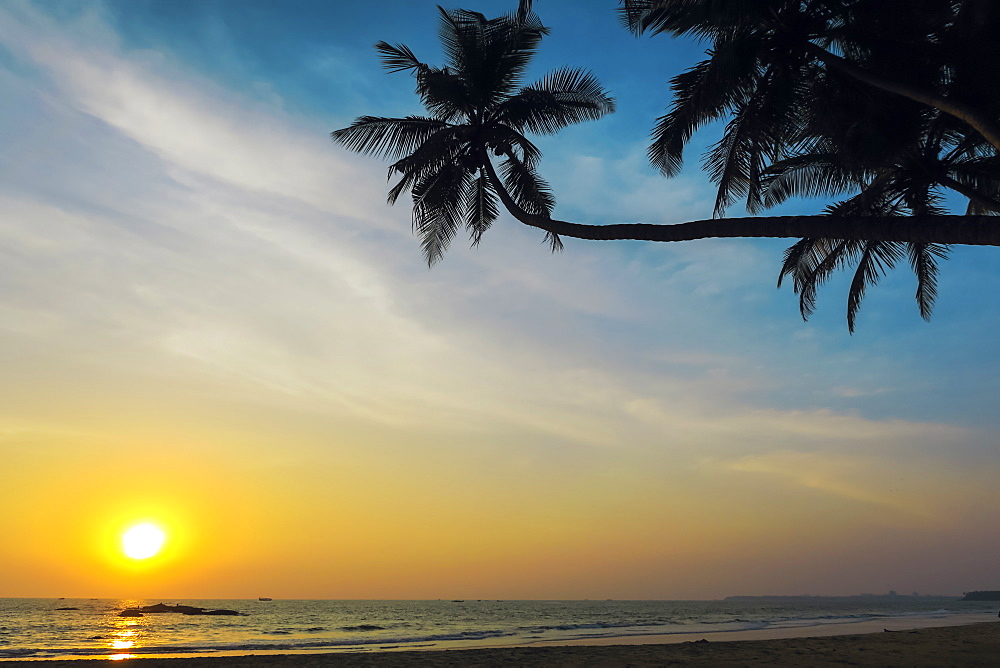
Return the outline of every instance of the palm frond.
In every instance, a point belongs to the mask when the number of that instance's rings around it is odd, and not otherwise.
[[[331,133],[332,139],[349,149],[363,154],[395,160],[414,151],[437,132],[450,125],[437,119],[418,116],[408,116],[404,118],[391,118],[368,116],[363,116],[356,119],[350,126]]]
[[[432,113],[439,120],[450,122],[457,121],[469,115],[471,107],[467,89],[461,77],[448,69],[428,68],[417,73],[417,84],[416,91],[426,109]]]
[[[384,67],[390,72],[397,72],[415,70],[427,68],[427,65],[419,61],[410,48],[402,44],[393,45],[383,41],[379,41],[375,46],[380,55]]]
[[[521,12],[519,8],[517,12],[499,17],[491,22],[487,30],[491,43],[503,46],[491,53],[489,61],[495,63],[495,69],[490,70],[490,77],[482,83],[494,87],[495,93],[489,97],[491,107],[509,97],[521,85],[531,60],[537,53],[539,44],[544,36],[549,34],[549,29],[542,24],[537,15],[529,11]]]
[[[446,164],[436,171],[427,175],[414,185],[412,192],[413,202],[413,227],[421,242],[421,246],[426,261],[430,267],[440,260],[450,244],[462,222],[464,215],[464,207],[467,200],[467,192],[471,179],[469,171],[458,164]]]
[[[719,186],[714,215],[721,216],[729,205],[741,197],[748,197],[747,207],[751,212],[760,208],[760,191],[762,174],[770,162],[778,158],[787,139],[798,134],[799,124],[796,84],[776,75],[775,70],[769,70],[761,75],[757,90],[734,114],[732,120],[727,124],[723,137],[705,155],[704,164],[711,178]]]
[[[814,197],[839,195],[862,186],[865,175],[842,164],[837,153],[806,153],[772,163],[761,176],[762,205],[766,208],[777,206],[792,197]]]
[[[532,0],[519,0],[519,6],[516,15],[518,20],[522,21],[527,19],[529,15],[533,13],[533,4]]]
[[[654,34],[666,32],[676,36],[687,35],[710,39],[728,35],[742,26],[759,22],[770,14],[778,3],[767,0],[728,0],[724,2],[709,0],[622,0],[623,7],[619,10],[621,22],[637,36],[646,33]]]
[[[811,238],[801,238],[783,252],[783,260],[777,281],[777,288],[781,288],[786,276],[794,276],[801,266],[809,262],[807,255],[814,252],[812,247],[818,240]]]
[[[933,183],[929,183],[925,176],[902,172],[893,179],[890,189],[896,191],[900,200],[911,212],[921,215],[942,215],[947,213],[942,196],[936,190]]]
[[[855,330],[856,317],[867,288],[876,284],[895,264],[903,255],[903,245],[897,242],[873,241],[863,241],[863,247],[854,276],[849,289],[847,307],[847,319],[849,331],[853,334]]]
[[[925,320],[930,320],[933,308],[937,295],[937,278],[939,270],[937,263],[937,259],[946,259],[950,249],[948,245],[920,243],[909,243],[907,247],[910,264],[917,278],[917,288],[915,296],[921,316]]]
[[[440,8],[441,20],[439,33],[449,67],[463,80],[470,103],[478,108],[489,109],[513,93],[520,81],[542,37],[547,31],[534,14],[513,14],[489,20],[480,13],[467,10],[445,10]]]
[[[470,71],[475,69],[485,47],[484,28],[488,21],[482,13],[465,10],[447,10],[438,6],[440,20],[438,33],[449,69],[468,82]]]
[[[652,141],[647,153],[651,164],[666,176],[678,175],[683,164],[683,150],[695,131],[708,124],[722,118],[749,94],[753,87],[750,83],[758,77],[758,43],[748,38],[720,45],[710,53],[710,58],[674,77],[671,82],[674,101],[668,113],[658,119],[651,133]]]
[[[508,154],[501,163],[500,168],[501,178],[510,195],[519,206],[530,214],[549,216],[555,203],[548,185],[537,173],[534,169],[527,165],[512,154]]]
[[[473,246],[477,246],[480,242],[483,234],[499,216],[498,199],[486,175],[481,172],[475,180],[471,188],[467,189],[467,200],[465,204],[467,215],[467,226],[470,231]]]
[[[564,246],[559,235],[555,233],[547,231],[544,238],[543,242],[549,245],[550,249],[553,253],[560,252],[564,249]]]
[[[948,163],[948,176],[959,185],[943,184],[956,190],[970,198],[967,215],[1000,215],[1000,157],[974,158],[969,159],[959,156]]]
[[[520,90],[517,94],[504,101],[492,116],[499,122],[518,129],[523,129],[542,134],[553,134],[570,125],[588,120],[597,120],[615,110],[615,103],[591,72],[575,68],[560,68],[548,74],[541,80]]]
[[[395,174],[402,174],[402,179],[390,191],[387,199],[389,204],[394,204],[400,194],[428,175],[437,172],[447,164],[459,164],[460,158],[467,149],[464,140],[464,127],[449,127],[436,133],[424,141],[414,152],[392,164],[388,171],[388,179]]]
[[[785,276],[792,276],[794,293],[799,294],[799,307],[803,320],[807,320],[814,313],[819,287],[838,269],[855,257],[858,251],[859,242],[848,240],[821,238],[803,238],[786,250],[778,281],[779,288]]]
[[[393,45],[380,40],[375,46],[386,69],[390,72],[411,71],[416,81],[416,91],[426,108],[439,120],[448,121],[455,120],[469,107],[465,86],[460,76],[446,68],[436,68],[419,61],[410,48],[402,44]]]

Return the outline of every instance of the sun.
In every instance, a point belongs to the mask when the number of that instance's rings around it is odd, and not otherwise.
[[[152,557],[160,552],[166,541],[166,535],[163,530],[151,523],[141,523],[133,526],[126,530],[122,536],[122,547],[125,555],[133,559],[140,560]]]

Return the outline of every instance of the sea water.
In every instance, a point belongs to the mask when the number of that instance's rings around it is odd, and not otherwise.
[[[658,634],[705,633],[824,625],[910,616],[947,616],[995,612],[999,603],[961,601],[952,597],[900,596],[749,598],[712,601],[503,601],[494,600],[430,601],[289,600],[167,600],[163,603],[236,610],[241,616],[188,616],[174,613],[146,614],[142,617],[118,617],[118,612],[127,607],[155,604],[161,601],[102,599],[0,599],[0,660],[22,658],[116,658],[276,652],[345,652],[435,649]]]

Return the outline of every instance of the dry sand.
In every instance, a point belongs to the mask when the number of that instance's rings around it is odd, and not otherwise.
[[[98,664],[137,664],[135,668],[228,668],[232,666],[277,666],[281,667],[340,666],[352,667],[393,666],[435,667],[440,666],[599,666],[750,666],[767,665],[790,666],[1000,666],[1000,622],[985,622],[967,625],[847,635],[713,642],[691,642],[668,644],[564,645],[455,650],[353,653],[348,654],[272,655],[166,659],[158,658],[112,661],[33,661],[0,662],[1,666],[31,666],[38,668],[92,667]]]

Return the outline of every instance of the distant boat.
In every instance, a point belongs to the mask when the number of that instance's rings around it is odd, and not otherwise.
[[[272,598],[268,597],[259,597],[258,600],[261,601],[272,601]]]

